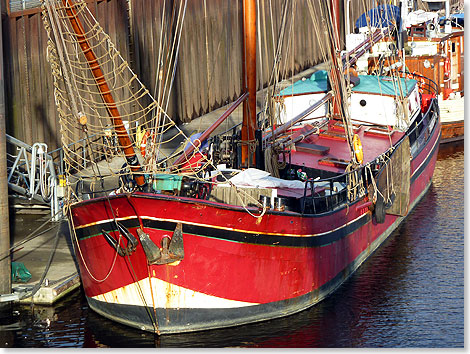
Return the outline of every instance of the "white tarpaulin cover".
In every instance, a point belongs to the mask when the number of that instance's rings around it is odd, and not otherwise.
[[[282,189],[299,190],[295,192],[302,194],[305,187],[305,182],[298,180],[286,180],[270,176],[269,172],[264,171],[253,168],[248,168],[230,179],[229,181],[236,186],[248,188],[270,188],[274,190]],[[329,189],[330,183],[326,181],[318,181],[314,183],[316,188],[328,188],[324,192],[326,196],[332,192]],[[345,189],[346,188],[346,184],[339,182],[334,182],[333,185],[336,193]],[[224,184],[220,184],[219,186],[224,186]]]
[[[438,17],[437,13],[430,12],[426,12],[423,10],[419,10],[411,12],[410,12],[404,20],[404,25],[407,27],[423,23],[430,21],[437,23],[438,19]]]
[[[270,173],[268,172],[253,168],[248,168],[230,179],[233,184],[237,186],[247,186],[265,188],[281,188],[300,189],[304,189],[306,183],[299,180],[286,180],[270,176]]]

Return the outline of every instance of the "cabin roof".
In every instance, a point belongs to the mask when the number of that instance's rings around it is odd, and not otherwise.
[[[363,75],[359,75],[360,82],[357,86],[353,87],[353,92],[357,92],[375,94],[390,95],[394,96],[399,94],[400,91],[397,83],[396,83],[388,76]],[[285,88],[280,92],[280,96],[284,96],[306,94],[321,93],[327,91],[327,72],[322,70],[316,72],[309,78],[304,78]],[[406,97],[411,93],[417,81],[413,79],[404,78],[400,78],[400,83],[405,94]]]

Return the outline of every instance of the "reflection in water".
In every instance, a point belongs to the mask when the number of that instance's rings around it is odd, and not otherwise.
[[[89,311],[87,306],[83,302],[82,292],[78,291],[72,295],[61,301],[53,307],[36,306],[26,305],[19,305],[15,307],[15,316],[21,325],[21,329],[15,332],[13,347],[83,347],[84,343],[85,321]]]
[[[272,321],[226,329],[160,337],[112,322],[89,310],[82,292],[78,292],[53,308],[29,307],[20,307],[16,316],[12,316],[17,328],[4,329],[2,338],[7,338],[14,347],[365,347],[463,347],[464,341],[464,218],[463,214],[464,200],[464,155],[463,144],[451,144],[440,148],[433,184],[429,191],[408,218],[367,262],[339,289],[331,296],[319,304],[298,314]]]

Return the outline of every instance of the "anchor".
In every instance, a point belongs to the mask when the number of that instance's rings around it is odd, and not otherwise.
[[[150,239],[150,236],[141,229],[137,229],[137,233],[147,258],[149,264],[153,264],[157,265],[166,264],[181,260],[184,258],[184,251],[182,227],[182,223],[177,223],[176,227],[171,238],[167,235],[164,236],[161,241],[161,249]]]
[[[134,235],[133,235],[120,223],[116,221],[115,223],[119,232],[127,241],[127,245],[124,249],[118,241],[105,230],[103,229],[101,230],[104,237],[108,244],[116,250],[121,257],[132,254],[135,250],[138,244],[138,242]]]

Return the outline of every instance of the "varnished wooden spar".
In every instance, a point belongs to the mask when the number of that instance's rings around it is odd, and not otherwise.
[[[263,138],[263,141],[267,141],[272,138],[284,133],[291,128],[296,124],[304,119],[311,113],[315,111],[319,108],[323,106],[323,104],[330,100],[334,96],[332,91],[326,93],[325,96],[298,115],[282,125],[277,128],[272,132],[267,133]]]
[[[257,128],[256,115],[256,38],[256,0],[243,0],[244,35],[243,58],[244,59],[243,72],[243,84],[249,94],[248,101],[244,103],[243,119],[241,135],[242,144],[241,155],[241,162],[243,167],[250,167],[255,165],[255,155],[253,151],[250,151],[250,145],[255,142],[255,132]]]
[[[203,143],[209,136],[209,135],[213,133],[218,126],[225,121],[236,108],[243,102],[245,102],[248,96],[248,93],[245,93],[237,99],[213,124],[202,133],[202,135],[191,144],[189,146],[178,158],[174,163],[173,166],[174,169],[178,168],[184,161],[190,158],[193,151]]]
[[[127,162],[133,172],[141,172],[142,170],[136,155],[131,141],[122,121],[120,114],[105,78],[97,59],[85,36],[85,32],[80,20],[77,15],[76,9],[73,0],[62,0],[65,7],[68,18],[75,33],[81,49],[86,58],[102,98],[106,105],[107,110],[113,122],[114,127],[117,133],[118,140],[122,150],[126,157]],[[136,182],[139,186],[143,186],[145,182],[143,175],[138,174],[134,177]]]
[[[357,62],[357,60],[375,44],[390,34],[390,30],[389,26],[385,28],[378,28],[373,34],[370,39],[368,39],[360,44],[345,55],[343,57],[343,71],[347,70],[351,66]]]

